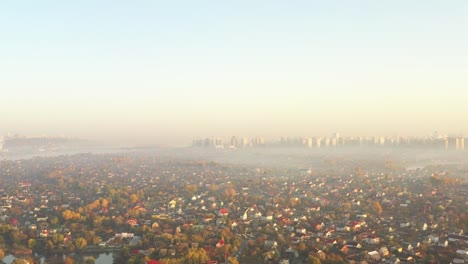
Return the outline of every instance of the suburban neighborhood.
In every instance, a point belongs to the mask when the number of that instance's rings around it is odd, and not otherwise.
[[[432,166],[422,168],[406,169],[390,161],[357,163],[351,159],[339,158],[324,160],[323,164],[314,168],[270,167],[258,167],[199,160],[172,159],[143,153],[121,154],[82,154],[21,160],[2,160],[0,168],[1,190],[0,239],[1,257],[12,255],[26,263],[38,263],[39,258],[46,258],[48,263],[94,263],[97,254],[105,252],[112,254],[114,263],[278,263],[283,264],[314,263],[468,263],[468,212],[468,196],[467,169],[456,165]]]

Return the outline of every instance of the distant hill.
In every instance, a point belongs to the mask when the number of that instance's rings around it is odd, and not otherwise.
[[[4,152],[12,152],[35,151],[48,151],[70,149],[91,145],[91,142],[82,139],[61,137],[36,137],[14,136],[7,136],[1,138],[0,143],[0,149]]]

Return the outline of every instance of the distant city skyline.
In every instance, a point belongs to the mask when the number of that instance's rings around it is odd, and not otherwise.
[[[444,149],[449,149],[464,150],[466,137],[462,135],[446,135],[435,132],[428,136],[419,137],[409,136],[343,136],[336,132],[329,136],[314,136],[294,137],[284,136],[274,139],[267,139],[258,136],[253,138],[232,136],[230,138],[220,137],[194,138],[192,142],[192,147],[225,148],[238,148],[270,146],[282,146],[286,147],[291,146],[299,146],[311,148],[347,147],[366,146],[403,147],[428,147]]]
[[[468,74],[468,35],[464,34],[468,25],[468,1],[373,1],[359,2],[327,1],[323,2],[305,1],[239,1],[235,2],[197,1],[168,2],[160,1],[69,1],[47,1],[6,1],[0,3],[0,93],[0,136],[10,132],[25,135],[60,135],[125,144],[181,146],[189,144],[194,137],[239,135],[249,137],[276,138],[282,136],[328,135],[336,131],[349,136],[424,136],[436,131],[445,134],[468,134]]]
[[[258,145],[284,143],[299,143],[306,146],[312,146],[319,147],[323,142],[322,146],[336,146],[352,143],[353,144],[360,143],[380,145],[399,145],[400,143],[409,144],[425,142],[424,144],[431,142],[439,142],[452,143],[457,145],[456,141],[460,139],[460,144],[464,145],[464,139],[468,140],[467,136],[460,133],[454,134],[441,133],[436,130],[431,133],[423,135],[402,135],[398,134],[390,135],[344,135],[339,132],[334,132],[327,135],[285,135],[274,137],[265,137],[261,135],[249,136],[229,135],[231,136],[219,136],[192,137],[191,141],[191,146],[223,146],[227,147],[241,145]],[[5,135],[0,135],[0,146],[5,140],[12,139],[55,139],[76,140],[86,142],[93,144],[110,143],[107,141],[87,141],[90,139],[61,135],[24,135],[10,132]],[[189,146],[190,142],[184,142],[187,144],[180,144],[178,147]],[[157,146],[157,145],[149,143],[140,145]],[[160,146],[172,146],[165,144],[160,144]],[[138,146],[139,144],[133,145]]]

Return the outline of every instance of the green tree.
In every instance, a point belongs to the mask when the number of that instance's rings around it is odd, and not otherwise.
[[[63,234],[56,234],[58,233],[52,235],[52,242],[55,244],[59,244],[63,242],[64,238]]]
[[[95,258],[92,256],[88,257],[85,261],[85,264],[94,264],[95,262]]]
[[[127,263],[127,262],[130,257],[130,249],[127,247],[123,247],[118,253],[114,260],[114,263],[118,264],[122,264]]]
[[[127,263],[130,264],[144,264],[146,263],[146,259],[145,259],[144,255],[140,254],[135,255],[131,256]]]

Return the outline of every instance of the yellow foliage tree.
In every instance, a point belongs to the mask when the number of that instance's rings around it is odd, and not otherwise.
[[[70,210],[66,210],[62,212],[62,215],[64,219],[68,221],[69,220],[79,220],[81,217],[82,216],[78,213]]]

